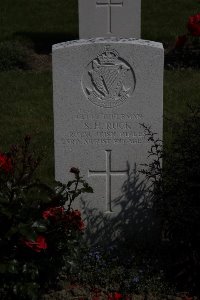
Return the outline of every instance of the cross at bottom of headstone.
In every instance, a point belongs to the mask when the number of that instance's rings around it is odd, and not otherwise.
[[[126,170],[121,170],[115,171],[111,170],[111,150],[105,150],[106,156],[106,169],[105,171],[101,171],[95,170],[97,171],[89,170],[88,176],[106,176],[106,212],[110,212],[108,213],[114,212],[112,211],[111,196],[111,176],[123,176],[128,175],[129,171],[128,169]]]
[[[108,34],[112,34],[112,20],[111,22],[112,18],[112,7],[123,7],[123,1],[122,1],[118,3],[114,3],[110,1],[112,0],[106,0],[109,2],[105,3],[105,2],[102,3],[98,1],[96,2],[96,6],[99,7],[107,6],[108,8]]]

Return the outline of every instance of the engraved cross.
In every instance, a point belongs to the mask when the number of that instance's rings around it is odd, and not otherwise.
[[[95,171],[89,170],[89,177],[92,176],[106,176],[106,212],[114,212],[112,211],[111,196],[111,176],[123,176],[128,175],[129,171],[128,169],[126,170],[119,170],[113,171],[111,168],[111,150],[105,150],[106,156],[106,170],[104,171]]]
[[[102,3],[102,0],[97,0],[96,4],[96,8],[97,7],[107,6],[108,8],[108,34],[111,34],[112,32],[112,7],[123,7],[123,1],[119,2],[118,2],[115,0],[115,2],[111,0],[106,0],[106,3],[105,0]]]

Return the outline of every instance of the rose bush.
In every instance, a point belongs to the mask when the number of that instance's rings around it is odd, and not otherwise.
[[[189,33],[193,36],[200,36],[200,13],[197,14],[189,17],[188,21],[187,26]]]
[[[78,168],[72,167],[71,172],[75,178],[66,184],[57,182],[53,189],[35,178],[35,172],[41,160],[34,152],[30,151],[30,136],[26,136],[22,145],[13,145],[8,153],[4,153],[0,152],[0,249],[1,253],[0,270],[0,298],[8,300],[11,299],[38,299],[40,294],[45,290],[55,286],[62,271],[69,271],[73,262],[83,234],[84,224],[79,211],[72,209],[72,203],[81,193],[92,192],[92,188],[81,178]]]
[[[1,153],[0,154],[0,170],[3,171],[7,173],[11,172],[12,168],[12,165],[10,157],[8,155]]]
[[[32,248],[31,249],[36,252],[40,252],[48,247],[46,242],[45,237],[44,237],[40,235],[38,236],[37,237],[35,241],[27,240],[23,240],[22,244],[23,243],[26,247]]]
[[[197,13],[197,14],[190,16],[188,20],[187,25],[188,33],[184,35],[178,36],[176,40],[175,48],[179,49],[180,48],[184,47],[187,43],[193,43],[193,39],[195,38],[199,38],[200,36],[200,13]]]

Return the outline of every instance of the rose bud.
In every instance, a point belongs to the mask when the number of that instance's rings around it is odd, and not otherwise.
[[[80,171],[78,168],[74,167],[73,166],[70,170],[70,172],[76,175],[79,175]]]

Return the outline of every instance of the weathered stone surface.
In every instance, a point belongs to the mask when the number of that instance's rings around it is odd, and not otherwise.
[[[148,126],[162,138],[163,90],[163,48],[160,43],[131,39],[112,39],[96,39],[75,41],[59,44],[53,46],[53,70],[54,104],[55,152],[55,170],[56,180],[66,182],[70,168],[74,166],[80,168],[81,173],[94,189],[94,194],[86,195],[77,206],[83,210],[88,219],[88,228],[90,237],[95,228],[96,232],[95,237],[102,235],[102,228],[108,230],[103,235],[105,239],[117,234],[122,223],[127,232],[127,226],[132,226],[133,218],[136,214],[141,223],[139,208],[146,195],[145,185],[137,173],[140,164],[146,163],[150,145],[145,136],[144,128],[140,125],[143,123]]]
[[[79,0],[79,34],[80,38],[107,37],[116,36],[114,37],[135,38],[140,38],[141,32],[141,0]]]

